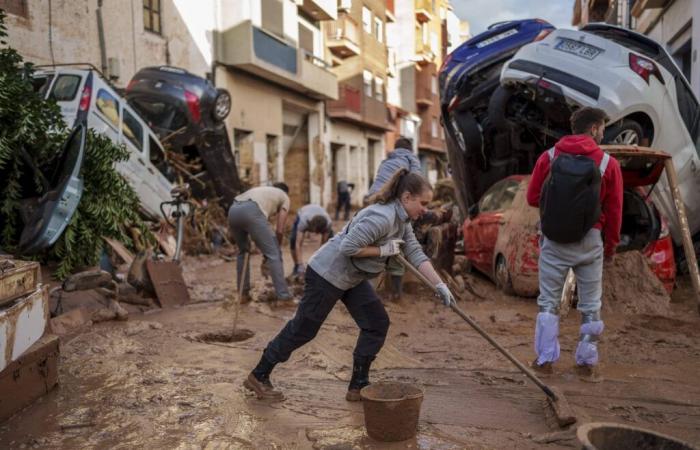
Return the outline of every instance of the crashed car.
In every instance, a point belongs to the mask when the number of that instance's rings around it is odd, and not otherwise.
[[[54,66],[38,66],[32,80],[35,91],[43,95],[47,99],[54,99],[61,110],[62,117],[69,127],[82,123],[99,133],[103,134],[117,144],[124,145],[129,152],[129,160],[117,163],[117,170],[127,179],[139,198],[144,213],[154,219],[160,216],[160,204],[171,199],[170,193],[173,187],[171,182],[172,174],[165,160],[165,155],[158,138],[138,113],[133,110],[96,68],[83,64]]]
[[[696,145],[700,136],[700,106],[688,82],[663,46],[648,37],[629,30],[605,24],[590,24],[579,30],[555,30],[544,39],[521,48],[503,68],[500,87],[494,92],[489,109],[489,123],[502,130],[499,149],[512,161],[505,173],[525,173],[531,170],[532,164],[540,153],[553,145],[559,137],[569,133],[569,116],[577,108],[589,106],[603,109],[611,119],[607,127],[604,143],[646,145],[663,150],[672,156],[686,210],[691,233],[700,239],[700,151]],[[681,232],[670,190],[664,176],[654,191],[654,202],[667,218],[675,243],[680,244]]]
[[[463,224],[465,254],[472,267],[488,276],[506,293],[524,296],[535,296],[538,291],[539,223],[539,210],[528,205],[526,195],[530,175],[512,175],[494,184],[470,210],[470,214]],[[611,146],[604,149],[620,162],[624,186],[621,240],[616,252],[638,250],[645,255],[651,269],[670,294],[675,283],[676,269],[673,246],[665,217],[647,195],[647,189],[656,185],[663,171],[666,155],[652,152],[642,155],[628,148]]]
[[[218,195],[222,200],[222,205],[227,208],[241,189],[241,185],[232,152],[228,133],[223,121],[231,112],[231,98],[228,91],[216,87],[208,80],[176,67],[168,66],[155,66],[141,69],[133,76],[126,89],[125,95],[130,105],[142,115],[156,132],[164,145],[176,152],[184,154],[188,160],[201,159],[206,170],[193,175],[190,181],[195,197],[208,197]]]
[[[499,85],[501,68],[523,45],[543,39],[555,29],[552,25],[540,18],[496,23],[490,26],[488,30],[465,42],[447,56],[438,76],[441,103],[440,107],[451,169],[456,182],[458,201],[464,215],[468,206],[476,202],[489,186],[507,175],[500,155],[491,150],[499,147],[500,142],[493,142],[488,121],[488,108],[492,93]]]

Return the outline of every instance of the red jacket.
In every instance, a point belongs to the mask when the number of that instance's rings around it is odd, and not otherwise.
[[[605,256],[612,256],[620,240],[620,233],[622,218],[623,188],[622,176],[619,164],[614,157],[610,157],[608,165],[601,181],[600,195],[602,212],[599,221],[593,226],[601,230],[604,238]],[[562,138],[555,144],[555,155],[560,152],[575,155],[584,155],[592,159],[599,166],[604,154],[590,135],[570,135]],[[538,207],[543,183],[550,170],[550,159],[547,152],[543,152],[537,160],[527,191],[527,200],[530,206]]]

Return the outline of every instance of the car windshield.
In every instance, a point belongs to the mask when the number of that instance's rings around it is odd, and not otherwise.
[[[483,196],[479,204],[479,212],[487,212],[502,211],[508,208],[512,203],[518,190],[519,182],[511,179],[507,179],[499,182],[492,186]]]
[[[53,85],[50,97],[58,101],[70,101],[75,99],[81,81],[81,77],[77,75],[59,75]]]

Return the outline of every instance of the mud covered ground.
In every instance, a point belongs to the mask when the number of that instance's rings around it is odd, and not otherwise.
[[[386,344],[373,367],[373,380],[398,380],[417,384],[426,391],[417,439],[392,445],[373,442],[364,432],[362,406],[344,401],[357,327],[339,302],[316,339],[273,372],[273,380],[288,397],[283,403],[263,403],[247,395],[240,383],[257,361],[264,346],[293,314],[294,308],[274,308],[258,301],[242,307],[240,325],[255,332],[253,338],[237,343],[204,343],[194,339],[201,333],[225,331],[231,327],[232,314],[222,308],[222,301],[233,292],[234,263],[211,258],[188,258],[185,273],[195,303],[182,308],[131,316],[127,322],[102,322],[62,341],[59,388],[0,426],[0,448],[287,449],[324,448],[344,449],[407,448],[440,449],[540,449],[577,448],[574,428],[562,431],[552,425],[544,407],[544,395],[456,316],[412,284],[402,304],[386,304],[392,323]],[[605,313],[606,330],[600,345],[604,382],[592,384],[581,381],[573,374],[573,355],[578,335],[578,314],[572,310],[562,324],[562,359],[546,382],[561,388],[582,422],[613,421],[649,428],[700,444],[700,319],[684,279],[665,316]],[[536,309],[534,300],[503,296],[483,277],[468,275],[464,277],[485,300],[461,300],[460,305],[524,362],[533,359],[531,340]],[[253,257],[253,274],[259,274],[259,256]],[[310,243],[305,253],[310,254],[317,244]],[[287,252],[285,268],[292,266]]]

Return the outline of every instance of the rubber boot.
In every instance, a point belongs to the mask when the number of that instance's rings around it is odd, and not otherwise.
[[[390,275],[391,297],[392,301],[397,302],[401,300],[403,288],[403,275]]]
[[[284,396],[281,391],[275,389],[270,381],[270,375],[276,364],[269,361],[263,354],[259,363],[247,377],[243,384],[245,388],[255,393],[258,399],[284,400]]]
[[[356,402],[361,400],[360,394],[360,390],[364,387],[369,385],[369,372],[371,364],[375,357],[355,357],[353,363],[353,370],[346,397],[346,401]]]

